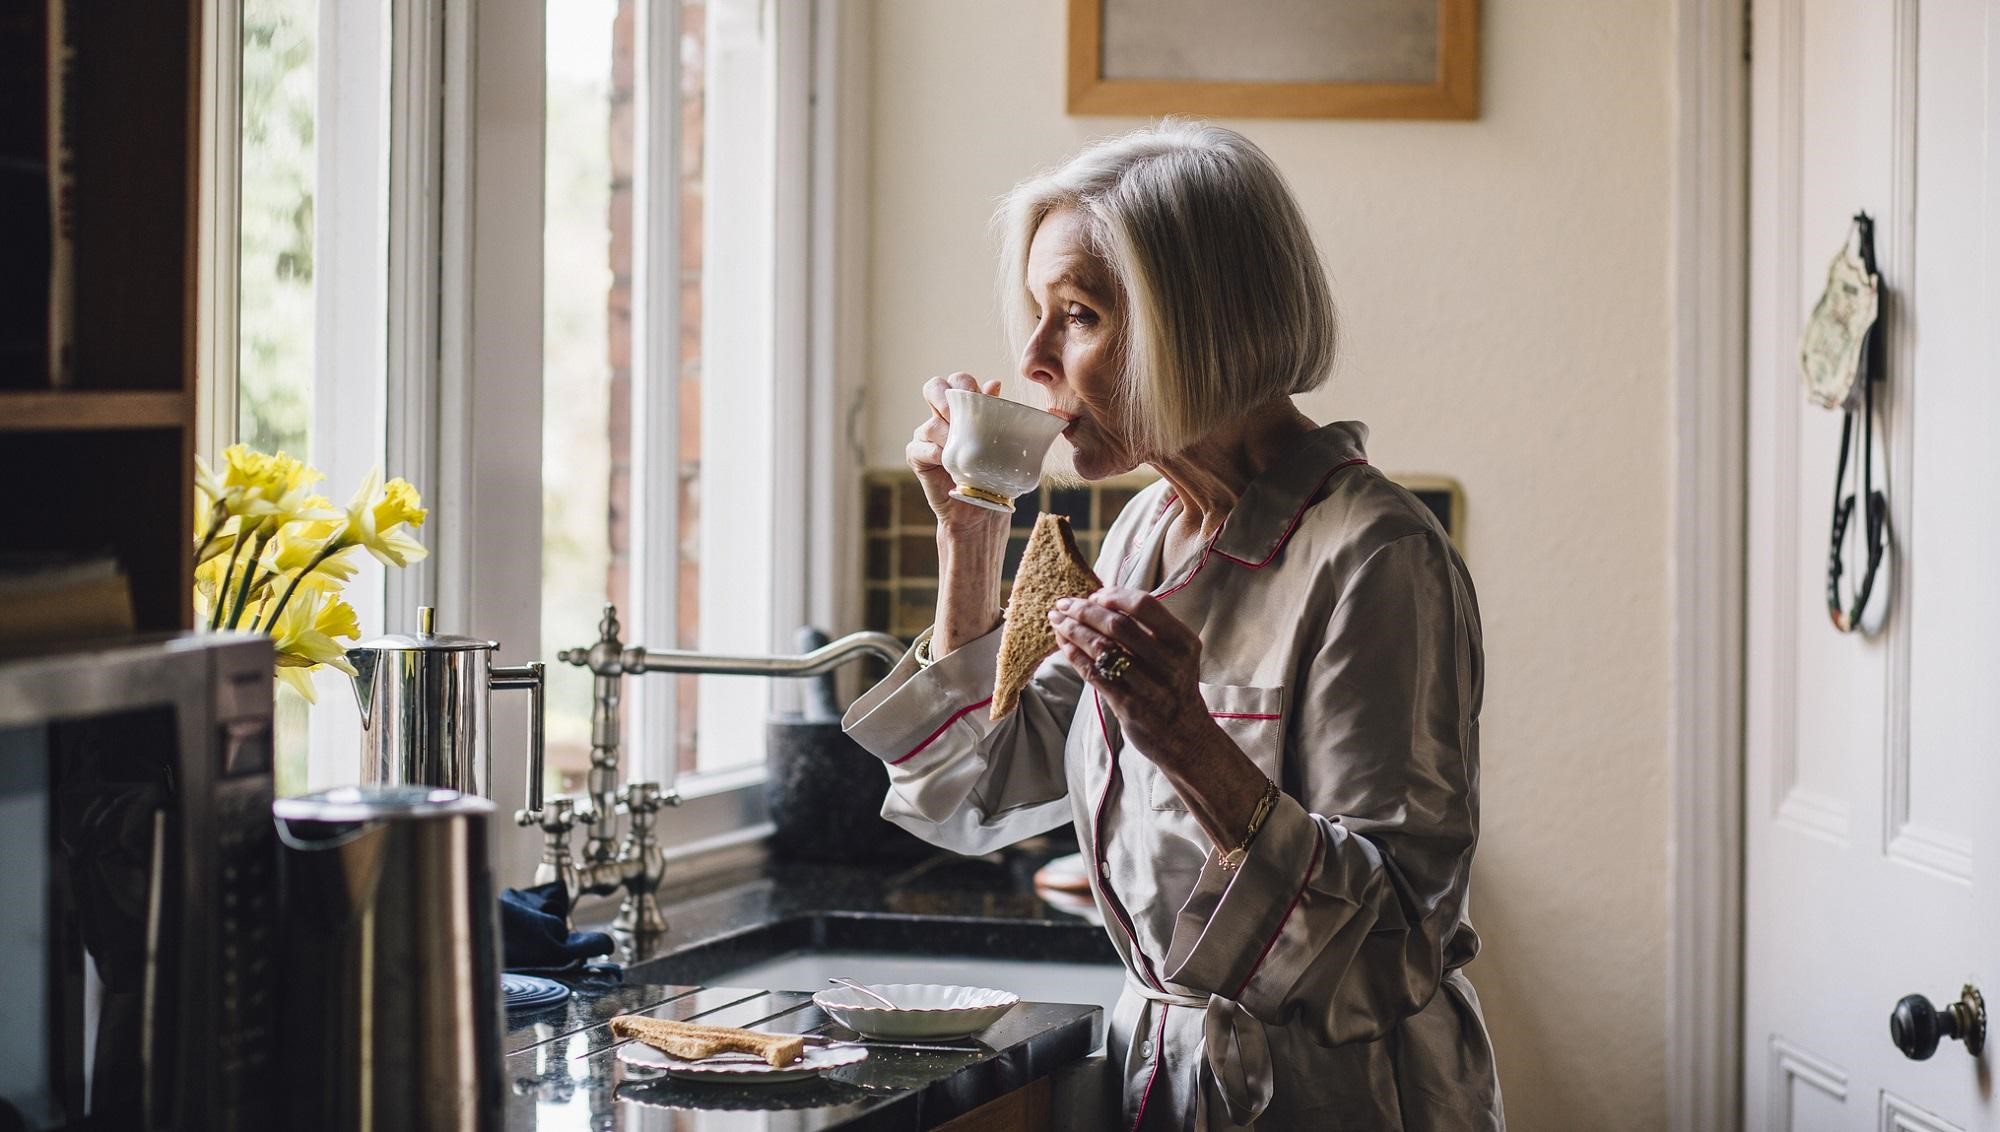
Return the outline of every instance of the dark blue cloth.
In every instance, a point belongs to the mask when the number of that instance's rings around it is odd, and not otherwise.
[[[569,900],[565,886],[558,881],[525,889],[503,889],[499,900],[504,969],[519,973],[574,973],[584,971],[589,959],[615,952],[613,937],[603,932],[570,932],[568,925]]]

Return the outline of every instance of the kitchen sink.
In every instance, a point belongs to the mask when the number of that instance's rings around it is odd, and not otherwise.
[[[1123,969],[1102,929],[1086,923],[985,919],[877,913],[822,912],[786,917],[695,943],[676,952],[631,965],[626,978],[636,982],[812,992],[827,985],[827,978],[838,975],[864,982],[942,983],[984,986],[1009,990],[1030,1001],[1100,1004],[1108,1021],[1123,983]]]

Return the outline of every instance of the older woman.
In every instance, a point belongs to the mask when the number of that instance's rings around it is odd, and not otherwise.
[[[1073,820],[1089,860],[1095,898],[1128,974],[1109,1043],[1130,1128],[1498,1129],[1505,1125],[1492,1053],[1466,966],[1479,950],[1466,908],[1478,813],[1478,719],[1483,683],[1479,617],[1466,568],[1427,509],[1367,464],[1362,424],[1314,425],[1290,399],[1323,383],[1335,356],[1331,294],[1300,210],[1271,161],[1243,136],[1219,127],[1169,122],[1088,148],[1062,168],[1017,187],[1004,206],[1003,297],[1021,344],[1020,372],[1063,418],[1078,474],[1094,480],[1150,464],[1162,477],[1127,506],[1106,535],[1096,570],[1106,587],[1049,614],[1059,644],[1008,717],[988,720],[1001,625],[1001,568],[1009,517],[952,500],[941,462],[950,387],[999,391],[962,373],[925,384],[930,411],[906,450],[939,521],[940,593],[935,623],[886,680],[853,705],[844,726],[892,768],[885,816],[939,846],[979,854]]]

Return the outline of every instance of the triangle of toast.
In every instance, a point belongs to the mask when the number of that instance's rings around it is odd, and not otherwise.
[[[1005,623],[989,717],[996,721],[1014,710],[1022,692],[1043,659],[1055,651],[1058,644],[1046,617],[1056,601],[1064,597],[1087,597],[1103,586],[1080,553],[1066,518],[1045,513],[1038,517],[1018,567],[1005,615]]]

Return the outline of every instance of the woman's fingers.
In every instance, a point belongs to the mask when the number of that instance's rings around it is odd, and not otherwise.
[[[1151,594],[1126,586],[1105,587],[1093,595],[1090,601],[1129,616],[1162,641],[1186,643],[1197,636]]]
[[[926,381],[922,388],[922,394],[934,417],[945,421],[949,421],[949,407],[945,394],[951,387],[945,378],[933,376]]]
[[[913,469],[920,473],[941,467],[942,455],[942,445],[914,438],[906,446],[906,459]]]
[[[1144,654],[1154,651],[1158,646],[1155,637],[1131,616],[1102,604],[1085,599],[1064,599],[1057,603],[1058,612],[1072,617],[1131,652]]]
[[[1093,684],[1098,684],[1093,665],[1093,659],[1074,644],[1060,638],[1058,638],[1058,650],[1066,662],[1089,682]]]
[[[1049,616],[1051,626],[1059,640],[1067,640],[1077,645],[1088,655],[1094,658],[1101,655],[1109,647],[1115,644],[1110,638],[1088,624],[1062,613],[1052,612]]]
[[[938,445],[944,444],[949,438],[949,425],[944,419],[933,416],[928,418],[914,430],[913,436],[915,440]]]
[[[949,420],[949,402],[946,394],[952,390],[965,390],[997,396],[1001,384],[997,379],[983,385],[972,375],[965,372],[956,372],[944,377],[933,376],[925,382],[922,389],[923,395],[934,417],[945,421]]]

